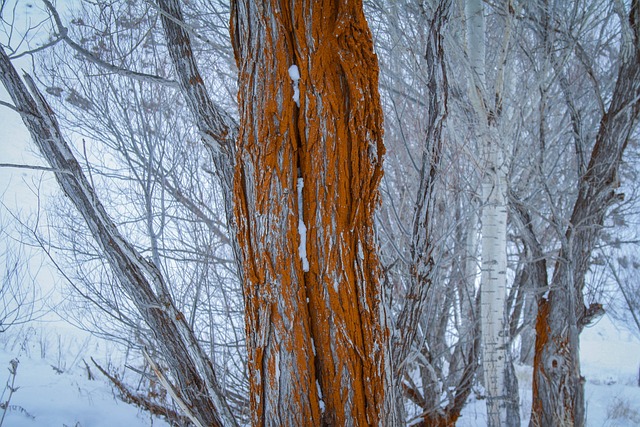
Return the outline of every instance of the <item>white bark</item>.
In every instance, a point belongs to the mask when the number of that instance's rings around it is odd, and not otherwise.
[[[467,0],[465,6],[465,10],[467,29],[467,54],[471,71],[471,75],[470,84],[471,88],[470,95],[471,102],[480,122],[486,123],[487,114],[486,107],[484,103],[485,86],[486,82],[485,73],[485,25],[483,5],[481,0]]]
[[[493,141],[487,141],[483,147],[487,157],[482,187],[482,196],[484,204],[482,211],[482,266],[481,289],[481,314],[484,376],[487,399],[488,426],[502,426],[507,425],[505,400],[508,395],[505,376],[508,357],[508,341],[506,335],[504,308],[506,291],[506,271],[507,265],[506,250],[507,217],[506,194],[506,175],[499,149]]]
[[[481,143],[482,173],[482,204],[481,222],[482,226],[481,249],[481,308],[482,354],[487,402],[488,426],[504,426],[515,421],[507,419],[507,401],[509,394],[506,377],[510,361],[504,311],[507,279],[506,275],[507,263],[506,241],[507,233],[507,170],[504,158],[504,142],[500,140],[496,121],[500,113],[502,94],[502,72],[500,71],[504,66],[509,34],[509,22],[507,22],[501,53],[501,59],[495,85],[495,105],[489,106],[486,86],[485,43],[485,20],[482,0],[467,0],[465,7],[467,30],[467,55],[471,72],[470,81],[470,98],[476,114],[476,136]]]

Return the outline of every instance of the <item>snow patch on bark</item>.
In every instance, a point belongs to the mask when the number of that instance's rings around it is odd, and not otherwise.
[[[316,384],[319,402],[320,409],[324,414],[325,409],[325,405],[323,400],[323,396],[320,385],[318,380],[316,378]]]
[[[298,214],[299,220],[298,225],[298,229],[300,240],[299,246],[298,250],[300,258],[302,262],[303,271],[308,272],[309,270],[309,263],[307,258],[306,247],[306,238],[307,228],[304,222],[303,215],[303,197],[302,192],[304,185],[304,178],[298,178],[297,182],[298,204]],[[290,76],[291,74],[291,68],[290,70]]]
[[[293,95],[293,99],[297,106],[300,107],[299,100],[300,95],[298,83],[300,79],[300,75],[298,67],[294,64],[289,67],[288,72],[293,84],[294,93]]]

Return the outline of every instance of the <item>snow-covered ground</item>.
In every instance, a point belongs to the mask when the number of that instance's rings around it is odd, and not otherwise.
[[[1,402],[7,402],[9,390],[4,384],[11,379],[10,368],[12,359],[19,359],[13,394],[2,426],[17,427],[51,426],[62,427],[152,426],[165,427],[167,423],[121,401],[108,382],[92,365],[90,356],[106,364],[117,357],[117,350],[107,343],[78,335],[70,337],[56,335],[55,329],[24,328],[21,332],[0,337],[0,387],[3,391]],[[640,366],[640,341],[624,328],[616,327],[606,315],[597,324],[583,332],[581,342],[582,371],[586,379],[587,426],[629,427],[640,425],[640,388],[638,384],[638,370]],[[486,425],[485,401],[472,399],[464,410],[457,426],[474,427]],[[531,368],[516,367],[521,390],[522,424],[527,426],[531,401]],[[96,379],[88,379],[86,361]],[[0,419],[3,412],[0,408]]]
[[[616,327],[606,315],[594,326],[585,330],[581,336],[581,361],[583,375],[586,379],[585,394],[585,400],[587,408],[587,426],[640,426],[640,388],[638,383],[640,372],[640,341],[626,329]]]
[[[41,330],[25,329],[26,337],[13,336],[12,338],[2,337],[0,345],[0,388],[3,394],[0,400],[3,404],[8,400],[10,391],[6,384],[11,385],[12,376],[10,370],[13,360],[18,360],[12,396],[1,426],[5,427],[110,427],[114,426],[139,427],[147,426],[166,427],[167,423],[121,401],[104,376],[93,365],[90,356],[102,361],[108,361],[113,348],[105,343],[89,338],[64,338],[47,329]],[[86,361],[94,378],[89,380]],[[0,419],[5,411],[0,407]]]

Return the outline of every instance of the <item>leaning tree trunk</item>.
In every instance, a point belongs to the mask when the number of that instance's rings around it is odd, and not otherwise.
[[[235,184],[236,218],[245,274],[244,285],[252,415],[254,425],[298,426],[303,425],[390,425],[385,405],[387,382],[386,332],[380,301],[379,264],[373,232],[373,214],[378,201],[377,189],[382,173],[382,115],[378,91],[378,65],[360,1],[263,1],[241,0],[233,4],[231,31],[239,73],[240,134],[238,139]]]
[[[215,169],[215,173],[221,186],[225,209],[227,225],[230,236],[229,241],[233,251],[237,275],[241,279],[243,275],[236,235],[236,227],[234,215],[233,190],[233,184],[235,153],[235,142],[238,132],[238,126],[234,119],[214,102],[210,96],[197,64],[192,47],[191,38],[188,32],[183,26],[184,19],[179,0],[155,0],[161,12],[161,19],[168,51],[177,77],[179,87],[199,133],[203,144],[211,156]]]
[[[619,186],[618,173],[624,151],[637,122],[640,106],[640,1],[633,0],[627,21],[622,19],[623,35],[620,54],[621,60],[616,84],[608,111],[602,118],[587,170],[580,180],[578,194],[547,298],[541,299],[537,318],[533,384],[532,426],[585,426],[584,392],[584,378],[580,376],[579,355],[579,334],[589,319],[591,310],[585,308],[582,294],[592,252],[597,242],[607,209],[618,199],[615,190]]]
[[[24,75],[29,89],[20,78],[5,52],[0,45],[0,79],[6,88],[41,154],[51,167],[61,189],[82,216],[93,237],[100,246],[106,259],[122,289],[131,300],[155,336],[153,344],[157,346],[168,365],[168,370],[175,384],[166,383],[178,403],[193,423],[200,426],[237,426],[236,420],[219,385],[212,365],[182,313],[178,311],[170,295],[168,285],[157,266],[143,257],[120,233],[99,200],[94,189],[87,178],[62,134],[53,111],[35,85],[30,76]]]

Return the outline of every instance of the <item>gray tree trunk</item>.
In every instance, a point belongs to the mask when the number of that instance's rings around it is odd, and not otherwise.
[[[156,266],[142,257],[119,232],[102,205],[61,133],[58,123],[52,110],[29,76],[25,75],[29,90],[20,78],[5,52],[0,45],[0,77],[40,152],[53,169],[60,187],[83,217],[94,238],[102,248],[107,261],[124,290],[136,306],[144,320],[155,334],[156,344],[165,358],[172,376],[180,393],[178,397],[189,411],[187,415],[196,423],[203,425],[237,425],[216,378],[211,362],[204,353],[183,314],[176,309],[162,274]]]
[[[624,151],[637,122],[640,109],[640,1],[633,0],[628,16],[621,16],[622,40],[620,55],[620,66],[610,106],[602,118],[596,140],[586,172],[580,179],[579,190],[554,273],[548,297],[540,300],[536,325],[536,352],[534,360],[533,399],[531,426],[585,426],[584,392],[584,378],[580,376],[579,353],[579,334],[590,318],[583,301],[583,292],[585,276],[589,267],[591,254],[596,244],[608,209],[618,198],[615,189],[619,186],[618,173]]]

